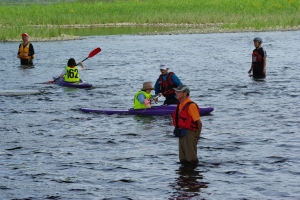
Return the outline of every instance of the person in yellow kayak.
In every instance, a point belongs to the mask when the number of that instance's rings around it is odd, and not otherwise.
[[[70,82],[74,83],[76,82],[80,82],[80,75],[76,62],[74,58],[70,58],[68,61],[67,65],[61,74],[60,77],[61,79],[62,77],[65,82]],[[82,68],[82,70],[85,70],[85,67],[82,62],[79,62],[78,65],[80,65]]]
[[[34,58],[34,50],[33,46],[28,40],[28,34],[26,33],[22,33],[22,38],[23,42],[19,45],[18,55],[17,56],[20,60],[20,64],[23,65],[33,65],[32,59]]]
[[[152,93],[151,95],[151,90],[155,90],[154,89],[151,83],[151,82],[144,82],[143,84],[143,88],[136,93],[134,97],[134,109],[142,109],[151,108],[151,102],[153,99],[156,103],[157,101],[157,99],[153,98]]]

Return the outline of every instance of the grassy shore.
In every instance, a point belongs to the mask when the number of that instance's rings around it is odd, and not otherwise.
[[[31,3],[35,1],[23,0],[23,3],[14,4],[12,0],[8,3],[0,3],[0,41],[20,40],[20,33],[27,32],[31,38],[47,39],[64,37],[66,27],[84,27],[119,26],[174,26],[191,27],[183,30],[193,32],[222,32],[245,31],[249,30],[253,31],[280,30],[300,29],[300,1],[296,0],[192,0],[101,0],[75,0],[71,1],[55,0],[40,0],[39,3]]]

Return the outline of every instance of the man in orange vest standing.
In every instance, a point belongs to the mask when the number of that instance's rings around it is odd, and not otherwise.
[[[190,91],[189,87],[185,85],[182,85],[174,89],[179,103],[176,109],[172,115],[173,122],[174,128],[175,126],[174,132],[174,136],[179,138],[179,159],[181,163],[198,163],[197,150],[197,143],[200,138],[200,134],[202,129],[202,123],[200,117],[200,111],[198,105],[191,100],[189,96],[190,95]]]
[[[23,43],[22,43],[19,45],[18,56],[17,56],[20,60],[20,64],[23,65],[33,65],[32,59],[34,58],[34,50],[33,45],[29,42],[28,41],[28,34],[26,33],[22,33],[22,37]]]

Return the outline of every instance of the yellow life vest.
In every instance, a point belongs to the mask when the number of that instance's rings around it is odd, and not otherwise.
[[[64,76],[64,81],[69,82],[78,82],[80,81],[80,77],[77,66],[72,67],[66,66],[66,74]]]
[[[20,45],[19,50],[19,55],[21,59],[25,59],[30,60],[34,58],[34,55],[30,56],[23,56],[23,52],[24,53],[28,54],[29,52],[30,42],[28,42],[25,46],[22,44]]]
[[[135,95],[134,100],[134,109],[145,109],[147,108],[145,104],[144,103],[140,103],[138,99],[137,100],[138,95],[142,93],[145,97],[146,99],[150,100],[152,96],[151,94],[145,93],[147,92],[140,90],[142,91],[138,91]]]

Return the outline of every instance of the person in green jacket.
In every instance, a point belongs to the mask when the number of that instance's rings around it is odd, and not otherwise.
[[[155,100],[153,101],[157,102],[157,99],[153,99],[152,95],[151,94],[151,90],[155,90],[154,89],[151,83],[151,82],[144,82],[143,84],[143,88],[136,93],[134,97],[134,109],[142,109],[151,108],[151,100]]]

